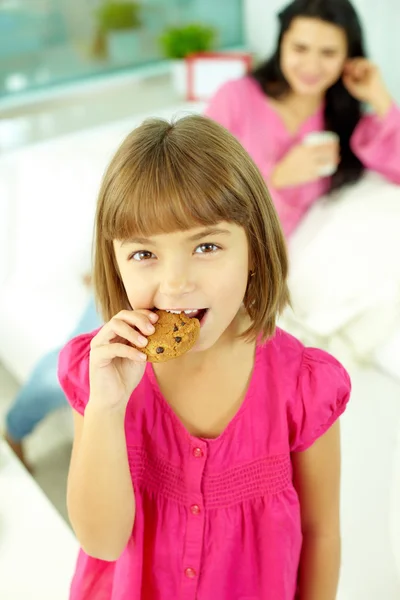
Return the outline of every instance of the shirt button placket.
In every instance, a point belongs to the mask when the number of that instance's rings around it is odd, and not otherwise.
[[[187,521],[183,570],[184,581],[183,582],[183,594],[182,598],[185,600],[195,600],[197,594],[198,576],[201,566],[201,561],[203,549],[204,513],[204,501],[202,493],[202,481],[208,453],[207,444],[196,439],[190,450],[186,476],[188,491],[187,499],[188,503],[187,508]]]

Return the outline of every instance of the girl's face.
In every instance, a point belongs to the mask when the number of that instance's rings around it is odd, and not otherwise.
[[[226,222],[222,222],[211,228],[198,227],[187,231],[156,235],[147,239],[137,238],[123,242],[114,240],[115,255],[126,292],[132,309],[193,310],[207,310],[201,321],[201,331],[199,339],[193,350],[202,351],[210,349],[233,322],[241,307],[247,287],[249,272],[249,251],[246,233],[242,227]]]
[[[347,56],[347,42],[344,30],[337,26],[317,19],[300,17],[293,20],[289,29],[283,36],[281,46],[281,69],[293,92],[300,95],[323,95],[341,76]]]

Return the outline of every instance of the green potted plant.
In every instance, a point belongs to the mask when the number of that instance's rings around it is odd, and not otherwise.
[[[164,55],[168,58],[172,60],[172,73],[175,90],[182,96],[185,96],[186,86],[186,65],[184,59],[192,54],[200,52],[206,52],[213,49],[216,39],[216,32],[214,28],[208,25],[200,23],[191,23],[186,25],[170,27],[162,34],[160,40]]]
[[[127,0],[105,0],[100,6],[96,14],[98,22],[99,31],[106,37],[109,57],[114,61],[119,63],[128,62],[138,53],[138,45],[139,41],[137,32],[141,25],[140,12],[141,7],[139,3]]]

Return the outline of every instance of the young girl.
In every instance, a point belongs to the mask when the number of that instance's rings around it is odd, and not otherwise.
[[[106,324],[96,332],[73,339],[61,352],[59,367],[60,382],[74,410],[75,436],[68,485],[68,510],[73,527],[82,547],[71,591],[71,600],[266,600],[335,600],[340,560],[339,503],[340,451],[338,418],[345,409],[350,390],[350,379],[340,364],[324,351],[305,347],[293,337],[275,327],[276,317],[288,302],[286,248],[279,222],[261,175],[242,146],[221,126],[202,116],[188,116],[172,124],[159,120],[146,121],[127,138],[107,169],[99,198],[96,218],[94,284]],[[191,312],[202,320],[200,336],[191,352],[165,363],[147,364],[142,349],[158,318],[153,309]]]
[[[355,10],[348,0],[294,0],[280,12],[278,43],[273,55],[248,76],[227,83],[219,90],[206,109],[206,114],[224,126],[239,139],[256,163],[266,180],[286,236],[290,236],[302,220],[310,207],[323,195],[359,179],[365,167],[378,172],[391,181],[400,184],[400,113],[382,79],[379,69],[366,58],[361,25]],[[311,146],[306,144],[309,133],[330,130],[337,134],[336,140]],[[372,114],[365,114],[362,104],[369,104]],[[331,177],[327,173],[331,168],[336,171]]]

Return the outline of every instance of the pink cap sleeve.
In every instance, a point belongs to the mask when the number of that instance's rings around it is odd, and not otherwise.
[[[58,376],[60,384],[72,408],[83,415],[89,398],[90,387],[89,384],[89,363],[90,343],[97,331],[91,333],[81,335],[72,339],[60,352],[58,366]]]
[[[322,350],[311,348],[305,348],[303,354],[303,359],[298,382],[296,398],[291,409],[290,419],[290,441],[291,451],[303,451],[310,447],[315,441],[327,431],[344,411],[350,396],[351,386],[349,375],[340,363],[330,355]]]

